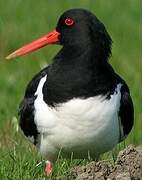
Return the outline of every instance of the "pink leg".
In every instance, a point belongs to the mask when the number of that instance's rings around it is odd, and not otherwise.
[[[45,172],[46,176],[50,176],[52,173],[53,168],[52,167],[52,163],[50,161],[46,161],[45,170]]]

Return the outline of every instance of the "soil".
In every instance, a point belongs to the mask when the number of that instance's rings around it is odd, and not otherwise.
[[[119,152],[118,156],[114,164],[110,161],[99,161],[97,162],[93,161],[85,166],[77,166],[70,170],[69,174],[68,172],[68,178],[66,179],[73,180],[136,180],[140,179],[142,180],[142,144],[141,146],[137,146],[131,145]]]

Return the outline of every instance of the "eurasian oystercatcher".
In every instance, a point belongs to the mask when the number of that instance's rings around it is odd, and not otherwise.
[[[24,98],[20,106],[19,114],[20,116],[20,126],[26,136],[38,147],[40,151],[48,160],[46,168],[47,174],[50,174],[52,169],[51,162],[56,161],[59,151],[64,158],[88,158],[88,155],[93,158],[98,156],[100,154],[110,150],[117,144],[126,138],[133,126],[134,112],[133,105],[128,86],[124,80],[115,72],[109,62],[109,58],[111,54],[111,48],[112,40],[105,27],[96,16],[87,10],[81,9],[72,9],[65,12],[59,19],[56,30],[29,44],[24,46],[8,56],[7,59],[9,59],[27,54],[49,44],[57,43],[63,46],[62,48],[54,58],[53,63],[39,72],[29,83],[26,90]]]

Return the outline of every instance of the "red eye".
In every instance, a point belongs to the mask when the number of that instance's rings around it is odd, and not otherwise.
[[[70,18],[66,18],[68,19],[65,19],[65,24],[68,26],[72,26],[74,24],[74,20]]]

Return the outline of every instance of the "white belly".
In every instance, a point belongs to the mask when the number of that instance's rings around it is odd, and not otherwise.
[[[105,99],[105,96],[98,96],[86,99],[73,99],[67,102],[62,104],[58,104],[58,107],[54,108],[51,108],[43,101],[42,88],[46,80],[46,76],[41,79],[38,88],[36,92],[37,97],[35,101],[35,122],[40,133],[40,143],[39,148],[42,154],[46,156],[50,161],[57,157],[60,150],[63,156],[70,158],[70,154],[73,152],[75,158],[86,158],[88,155],[88,151],[92,156],[96,156],[99,154],[109,150],[115,146],[118,143],[120,135],[119,128],[118,112],[120,104],[120,100],[121,96],[120,92],[121,84],[119,84],[116,88],[117,93],[112,94],[110,99]]]

